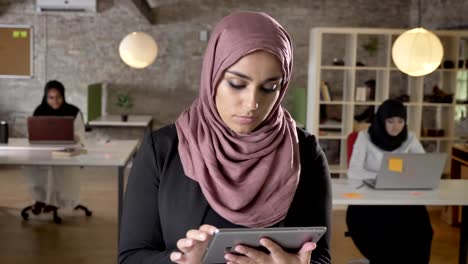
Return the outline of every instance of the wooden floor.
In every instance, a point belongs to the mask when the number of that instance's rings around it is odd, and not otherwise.
[[[40,263],[49,264],[60,263],[75,264],[116,263],[117,249],[117,191],[116,170],[97,168],[85,168],[83,172],[81,195],[82,203],[90,208],[94,212],[92,217],[86,218],[82,212],[60,212],[64,222],[60,225],[54,224],[51,220],[51,215],[44,215],[39,218],[32,216],[31,220],[26,222],[21,219],[20,212],[23,207],[31,203],[25,179],[18,168],[10,167],[0,167],[0,264],[25,264]],[[459,230],[448,225],[440,220],[440,208],[430,208],[431,218],[435,234],[432,246],[431,264],[442,264],[457,263],[458,252]],[[333,216],[332,251],[333,263],[339,264],[362,258],[350,239],[343,236],[345,229],[345,210],[335,210]],[[398,244],[395,248],[390,250],[398,251]]]

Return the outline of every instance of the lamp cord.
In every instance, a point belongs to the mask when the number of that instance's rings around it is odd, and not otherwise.
[[[421,27],[421,0],[418,0],[418,27]]]

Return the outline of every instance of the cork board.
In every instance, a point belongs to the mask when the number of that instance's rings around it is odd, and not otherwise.
[[[32,35],[33,31],[31,26],[13,25],[0,25],[0,77],[7,77],[30,78],[32,75]]]

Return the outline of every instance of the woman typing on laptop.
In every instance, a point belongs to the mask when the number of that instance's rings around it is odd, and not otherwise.
[[[370,260],[370,264],[387,263],[400,263],[425,264],[429,263],[432,238],[433,233],[428,213],[424,206],[349,206],[347,212],[347,223],[350,234],[354,242],[363,255]],[[408,131],[407,124],[407,115],[405,106],[399,101],[390,99],[384,102],[379,108],[369,129],[360,132],[354,145],[348,172],[348,178],[361,179],[375,178],[380,169],[384,152],[401,153],[425,153],[421,144],[414,134]]]
[[[54,212],[54,221],[61,222],[57,215],[57,209],[67,207],[73,208],[77,206],[79,201],[80,179],[78,174],[73,172],[73,168],[69,167],[41,166],[25,166],[23,170],[28,182],[32,196],[35,202],[32,207],[27,207],[22,211],[25,212],[29,209],[35,214],[43,212]],[[62,83],[54,80],[47,83],[44,90],[44,95],[41,103],[35,110],[33,116],[46,116],[69,117],[75,118],[74,126],[75,136],[79,142],[83,140],[84,136],[84,127],[83,118],[79,109],[75,106],[66,102],[65,97],[65,89]]]

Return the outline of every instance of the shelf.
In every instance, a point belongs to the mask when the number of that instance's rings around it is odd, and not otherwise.
[[[404,102],[403,104],[406,106],[420,106],[421,104],[422,103],[414,102]]]
[[[461,69],[456,68],[458,69],[437,69],[433,72],[431,73],[438,72],[453,72],[464,71],[468,71],[468,69],[464,68],[459,68]],[[392,71],[399,71],[399,69],[395,67],[390,67],[389,69]]]
[[[319,129],[341,129],[342,127],[342,123],[337,121],[328,121],[322,124],[319,124]]]
[[[351,66],[337,66],[329,65],[328,65],[321,66],[321,69],[324,70],[351,70],[355,68]]]
[[[463,68],[457,69],[459,68],[455,68],[451,69],[436,69],[435,72],[450,72],[455,73],[459,71],[464,71],[468,70],[468,69]]]
[[[420,137],[420,140],[423,141],[449,141],[453,139],[454,138],[448,137]]]
[[[407,109],[409,128],[420,136],[420,141],[429,147],[438,150],[448,150],[454,142],[468,142],[468,131],[466,138],[457,121],[462,114],[467,117],[468,101],[468,88],[465,84],[468,67],[462,69],[457,68],[459,57],[463,59],[466,67],[468,44],[468,30],[456,31],[432,31],[436,35],[441,36],[446,58],[451,60],[455,63],[454,68],[448,69],[441,66],[432,73],[424,76],[412,77],[400,71],[392,61],[391,46],[404,29],[360,28],[316,28],[310,31],[309,52],[308,58],[307,105],[307,127],[308,131],[315,134],[329,157],[331,173],[342,175],[346,173],[347,163],[347,135],[356,128],[355,114],[372,108],[377,109],[387,98],[405,95],[404,99],[409,100],[403,103]],[[437,85],[443,88],[444,92],[453,93],[453,102],[449,103],[437,102],[429,102],[440,98],[425,96],[433,85]],[[356,101],[357,87],[364,86],[365,82],[371,79],[375,80],[375,97],[368,97],[363,101]],[[367,43],[371,38],[378,37],[380,47],[375,56],[371,56],[362,49],[362,44]],[[322,99],[322,80],[329,83],[328,89],[333,92],[330,102]],[[421,133],[429,127],[443,128],[444,133]],[[321,111],[326,107],[329,120],[322,124],[324,115],[320,116]],[[335,58],[345,61],[347,65],[333,65]],[[337,123],[328,123],[328,121],[339,119]],[[358,66],[356,62],[361,62],[366,65]],[[339,43],[333,47],[328,43]]]
[[[349,70],[368,71],[381,71],[391,69],[387,67],[377,66],[339,66],[327,65],[323,65],[322,67],[321,65],[321,70]]]
[[[319,133],[318,138],[324,140],[339,140],[344,139],[347,137],[339,132],[327,132],[323,133],[323,131],[319,131]]]
[[[420,105],[424,106],[433,107],[452,107],[453,105],[453,103],[436,103],[424,102]]]
[[[356,66],[355,68],[356,70],[369,71],[375,71],[386,70],[390,69],[388,67],[376,66]]]
[[[320,101],[320,104],[327,105],[345,105],[350,104],[353,102],[343,101]]]
[[[365,106],[366,105],[378,105],[382,104],[382,102],[370,101],[356,101],[355,100],[354,105],[359,105],[357,106],[361,105]]]

